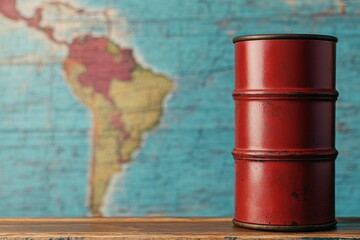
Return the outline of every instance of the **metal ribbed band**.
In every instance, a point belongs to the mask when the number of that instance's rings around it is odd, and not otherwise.
[[[267,99],[278,100],[321,100],[336,101],[339,94],[335,89],[298,89],[292,90],[294,89],[272,90],[237,90],[239,89],[233,91],[233,96],[234,100],[243,99],[263,100]]]
[[[325,160],[333,160],[338,156],[338,152],[335,148],[327,149],[313,149],[309,150],[287,151],[274,151],[276,150],[271,151],[253,150],[246,150],[234,148],[232,152],[233,156],[235,160],[239,160],[262,161],[308,161],[306,160],[312,161],[316,160],[320,161]]]

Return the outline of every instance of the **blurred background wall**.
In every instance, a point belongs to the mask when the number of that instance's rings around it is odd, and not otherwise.
[[[360,1],[330,0],[312,0],[306,1],[288,0],[262,1],[218,0],[103,0],[0,0],[0,216],[164,215],[177,216],[229,216],[233,214],[233,160],[230,153],[233,146],[233,103],[231,95],[233,87],[233,50],[232,37],[237,35],[263,33],[313,33],[334,35],[339,38],[337,56],[337,85],[340,95],[337,105],[337,148],[340,154],[336,162],[336,211],[338,216],[360,216],[360,210],[360,145],[360,83]]]

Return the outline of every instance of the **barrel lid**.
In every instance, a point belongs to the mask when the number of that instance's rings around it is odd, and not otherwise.
[[[308,34],[257,34],[255,35],[248,35],[238,36],[233,38],[233,43],[240,42],[240,41],[259,40],[263,40],[282,39],[295,39],[316,40],[322,40],[336,42],[338,41],[338,38],[333,36],[328,35]]]

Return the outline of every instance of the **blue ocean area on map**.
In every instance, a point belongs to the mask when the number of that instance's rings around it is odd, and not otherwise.
[[[337,88],[341,95],[337,103],[337,148],[340,154],[336,162],[336,212],[338,216],[360,216],[359,162],[360,112],[360,85],[358,81],[360,72],[360,46],[357,35],[352,34],[352,30],[360,31],[357,23],[360,17],[353,9],[360,8],[359,3],[349,4],[347,10],[351,16],[335,14],[315,17],[324,10],[334,5],[336,1],[307,2],[300,6],[295,7],[285,1],[273,1],[266,6],[256,1],[252,4],[242,1],[206,1],[154,0],[150,1],[132,0],[113,1],[76,0],[73,5],[91,9],[116,9],[119,15],[126,20],[129,44],[139,63],[155,72],[164,74],[174,82],[174,88],[166,99],[159,124],[143,136],[141,147],[133,154],[133,158],[122,167],[121,171],[113,176],[106,192],[104,204],[101,208],[105,216],[132,216],[153,215],[176,216],[229,216],[233,215],[234,164],[231,152],[234,143],[233,128],[233,51],[232,36],[245,34],[289,32],[331,34],[339,37],[337,56]],[[90,137],[92,118],[90,110],[78,99],[65,79],[63,69],[63,61],[67,54],[66,48],[58,47],[52,52],[52,43],[42,34],[33,29],[18,27],[16,31],[2,31],[0,53],[0,94],[0,137],[2,144],[0,148],[0,216],[84,216],[90,213],[88,203],[89,167],[92,145]],[[26,24],[0,18],[2,24]],[[29,56],[29,62],[25,59],[18,60],[15,56]],[[124,23],[115,21],[114,27]]]
[[[32,63],[22,63],[20,67],[16,64],[0,64],[0,76],[7,76],[0,81],[1,97],[1,104],[0,137],[2,144],[0,148],[0,167],[1,171],[0,178],[1,186],[0,211],[2,216],[75,215],[86,215],[88,210],[85,204],[88,167],[90,148],[87,131],[90,127],[91,118],[88,110],[74,97],[63,77],[61,60],[67,52],[53,52],[51,57],[45,50],[51,46],[40,38],[31,30],[21,29],[11,33],[11,37],[3,34],[1,38],[2,44],[1,59],[13,56],[24,56],[33,54],[36,48],[34,57],[38,59],[39,66],[35,67]],[[42,62],[40,58],[46,58],[50,62]],[[14,33],[17,40],[13,40]],[[9,37],[9,42],[5,39]]]

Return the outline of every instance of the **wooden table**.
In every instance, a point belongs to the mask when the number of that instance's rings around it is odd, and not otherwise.
[[[328,231],[305,233],[280,233],[249,230],[233,227],[230,218],[4,218],[0,219],[0,239],[46,239],[50,240],[91,239],[226,239],[230,240],[241,239],[344,239],[348,238],[353,239],[360,239],[360,218],[346,218],[338,219],[338,224],[336,229]]]

